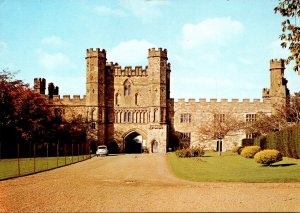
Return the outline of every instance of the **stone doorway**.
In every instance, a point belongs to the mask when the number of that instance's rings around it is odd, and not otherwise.
[[[124,138],[125,148],[125,153],[141,153],[143,152],[142,147],[142,137],[139,133],[135,132],[132,132]]]
[[[153,153],[157,153],[158,151],[158,143],[155,139],[153,142],[152,140],[151,147],[151,152]]]

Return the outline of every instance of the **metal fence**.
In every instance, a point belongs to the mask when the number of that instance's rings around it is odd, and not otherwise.
[[[39,172],[44,171],[63,166],[75,163],[86,160],[91,158],[90,148],[89,144],[59,144],[61,143],[53,144],[46,143],[42,144],[18,144],[10,145],[9,149],[10,157],[2,158],[0,160],[0,180],[27,175]]]

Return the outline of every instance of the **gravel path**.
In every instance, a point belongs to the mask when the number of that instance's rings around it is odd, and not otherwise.
[[[167,164],[165,155],[148,154],[143,155],[125,155],[96,158],[58,169],[33,175],[0,182],[0,212],[85,212],[108,211],[198,211],[296,211],[300,211],[300,183],[196,183],[178,179],[170,174]]]

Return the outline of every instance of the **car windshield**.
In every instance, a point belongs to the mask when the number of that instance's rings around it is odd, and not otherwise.
[[[98,147],[98,149],[106,149],[106,147]]]

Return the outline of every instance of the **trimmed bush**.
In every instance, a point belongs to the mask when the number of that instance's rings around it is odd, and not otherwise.
[[[268,165],[268,166],[276,162],[278,162],[282,160],[282,156],[280,152],[278,150],[270,149],[268,150],[264,150],[259,152],[255,154],[254,158],[256,162],[261,164]]]
[[[231,150],[232,153],[237,153],[239,148],[238,146],[233,146]]]
[[[258,146],[248,146],[244,148],[241,153],[241,156],[247,158],[253,158],[255,154],[259,152],[260,150],[261,152],[261,148]]]
[[[176,156],[181,158],[196,157],[200,157],[204,155],[205,153],[204,149],[200,147],[196,147],[194,148],[180,149],[175,151]]]

